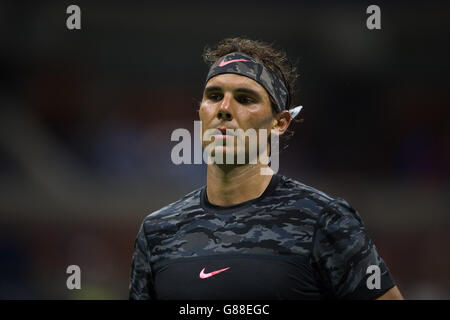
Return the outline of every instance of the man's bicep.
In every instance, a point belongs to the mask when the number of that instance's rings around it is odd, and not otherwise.
[[[396,285],[384,261],[379,255],[375,246],[366,231],[360,216],[349,204],[341,199],[331,204],[323,210],[314,245],[315,256],[334,296],[341,299],[373,299],[382,295]]]
[[[404,300],[404,299],[397,286],[394,286],[394,287],[390,289],[385,293],[376,299],[377,300]]]

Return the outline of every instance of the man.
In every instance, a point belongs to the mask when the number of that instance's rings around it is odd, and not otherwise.
[[[245,160],[243,164],[216,161],[208,164],[206,186],[191,192],[179,200],[149,215],[144,219],[135,242],[131,274],[130,299],[398,299],[403,299],[383,259],[378,254],[375,246],[367,234],[360,216],[344,199],[332,197],[320,191],[280,174],[261,174],[261,169],[268,169],[268,163],[252,163],[247,150],[249,145],[245,144]],[[291,99],[296,73],[292,66],[288,64],[284,54],[262,42],[239,38],[224,39],[215,49],[208,48],[203,55],[205,61],[211,65],[207,78],[199,113],[203,131],[216,128],[221,134],[214,135],[214,140],[203,141],[204,149],[216,142],[211,151],[212,155],[219,152],[236,155],[241,151],[237,145],[223,143],[234,136],[225,134],[227,129],[266,130],[270,134],[283,135],[300,108],[292,108]],[[271,145],[268,138],[267,146],[269,153]]]

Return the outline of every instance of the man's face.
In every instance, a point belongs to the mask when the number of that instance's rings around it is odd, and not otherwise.
[[[209,129],[241,129],[245,131],[249,129],[254,129],[258,135],[260,129],[266,129],[267,135],[269,135],[274,121],[269,95],[263,87],[255,81],[247,77],[234,74],[223,74],[211,78],[206,84],[199,112],[199,116],[202,123],[202,133]],[[217,151],[217,148],[221,148],[224,155],[231,152],[235,155],[239,152],[237,145],[237,139],[231,136],[218,135],[213,137],[218,140],[219,144],[223,140],[223,146],[213,148],[212,152]],[[234,139],[233,146],[231,150],[225,146],[227,139]],[[248,140],[245,147],[246,163],[248,160]],[[203,149],[213,141],[202,141]]]

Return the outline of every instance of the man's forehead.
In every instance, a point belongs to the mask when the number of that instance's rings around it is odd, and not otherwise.
[[[229,73],[231,74],[222,74],[215,76],[208,81],[205,88],[212,87],[220,87],[225,89],[229,89],[246,88],[251,89],[261,94],[266,93],[266,90],[258,83],[252,79],[245,76]]]

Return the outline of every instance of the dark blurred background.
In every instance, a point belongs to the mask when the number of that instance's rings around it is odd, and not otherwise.
[[[304,106],[303,114],[304,124],[295,124],[295,134],[280,160],[280,172],[332,195],[345,198],[361,215],[368,230],[406,299],[450,299],[450,293],[450,80],[450,53],[449,2],[412,1],[391,3],[314,1],[310,3],[278,1],[239,2],[228,0],[224,2],[165,1],[158,3],[143,1],[1,1],[0,7],[0,299],[127,299],[130,264],[135,237],[143,217],[206,183],[205,165],[174,165],[170,159],[172,130],[185,127],[193,133],[193,121],[198,120],[196,103],[200,100],[207,69],[201,58],[204,45],[214,45],[224,37],[243,36],[273,42],[297,62],[300,73],[296,101]],[[81,30],[68,31],[66,9],[71,3],[81,7]],[[81,267],[81,290],[68,290],[66,268],[73,263]],[[366,9],[372,3],[381,7],[381,30],[368,30]]]

